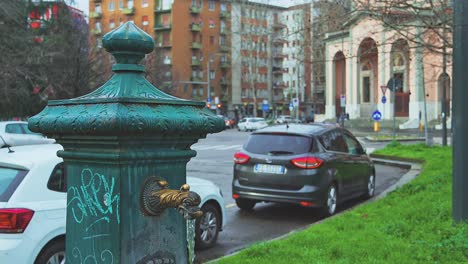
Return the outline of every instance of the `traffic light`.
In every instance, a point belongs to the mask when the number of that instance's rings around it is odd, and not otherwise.
[[[221,108],[222,104],[218,103],[220,104],[217,104],[217,108]]]

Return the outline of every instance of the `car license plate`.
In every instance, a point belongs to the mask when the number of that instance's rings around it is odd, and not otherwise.
[[[261,164],[256,164],[254,167],[254,172],[257,173],[265,173],[280,174],[284,174],[285,170],[285,168],[284,167],[279,165]]]

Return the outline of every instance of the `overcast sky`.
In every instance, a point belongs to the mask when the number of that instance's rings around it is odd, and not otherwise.
[[[254,2],[259,2],[266,3],[279,6],[287,7],[308,2],[311,2],[311,0],[254,0]],[[74,2],[72,5],[83,11],[87,14],[89,13],[89,0],[67,0],[69,3]]]

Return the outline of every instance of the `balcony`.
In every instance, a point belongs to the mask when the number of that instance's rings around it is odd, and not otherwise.
[[[225,28],[221,28],[220,30],[220,34],[223,35],[228,35],[229,33],[229,31]]]
[[[288,69],[286,68],[272,67],[272,71],[274,75],[275,73],[276,75],[286,73],[288,72]]]
[[[201,66],[201,61],[197,58],[192,58],[191,65],[191,66],[196,67]]]
[[[190,29],[191,31],[200,32],[202,29],[200,25],[195,23],[192,23]]]
[[[199,14],[201,12],[201,8],[200,7],[192,6],[190,8],[190,13],[193,14]]]
[[[164,81],[159,88],[164,91],[166,91],[171,90],[172,86],[172,81]]]
[[[230,47],[227,45],[220,45],[220,51],[223,52],[229,52],[230,51]]]
[[[92,29],[90,30],[91,34],[98,35],[102,34],[102,33],[101,29]]]
[[[171,48],[172,46],[173,45],[169,42],[155,42],[155,48]]]
[[[202,82],[202,78],[198,77],[191,77],[191,81],[194,82]]]
[[[273,44],[278,45],[284,45],[282,44],[287,43],[287,40],[281,37],[276,37],[275,39],[274,37]]]
[[[286,25],[278,22],[274,22],[272,26],[274,28],[272,29],[278,30],[286,28]]]
[[[124,8],[122,9],[122,13],[129,16],[134,15],[135,9],[136,8],[133,7],[129,8]]]
[[[100,19],[102,16],[102,14],[103,13],[94,11],[89,13],[89,18],[98,19]]]
[[[220,81],[220,85],[221,85],[225,86],[230,85],[231,81],[228,79],[223,79],[223,77]]]
[[[285,82],[281,81],[277,82],[274,82],[273,84],[273,88],[276,89],[282,89],[287,87]]]
[[[223,11],[219,13],[219,18],[222,19],[226,19],[230,17],[229,13],[227,11]]]
[[[283,53],[281,52],[283,51],[278,51],[273,53],[273,58],[276,59],[283,59],[287,56]]]
[[[193,41],[191,47],[193,49],[200,49],[202,48],[202,44],[199,42]]]
[[[172,25],[170,24],[156,24],[154,30],[157,31],[171,30]]]
[[[165,9],[164,9],[161,7],[155,7],[155,8],[154,12],[157,13],[169,13],[171,12],[171,8]]]
[[[223,69],[230,68],[231,66],[231,65],[230,61],[222,61],[220,65],[221,68]]]

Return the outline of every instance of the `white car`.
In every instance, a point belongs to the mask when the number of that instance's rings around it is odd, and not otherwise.
[[[58,144],[48,144],[16,147],[11,148],[14,152],[9,153],[7,149],[0,149],[0,263],[32,263],[43,264],[62,263],[65,256],[66,208],[66,176],[62,159],[56,156],[56,152],[63,147]],[[197,178],[187,177],[187,182],[193,191],[197,192],[202,198],[200,206],[205,215],[196,221],[196,239],[195,244],[197,249],[209,248],[214,245],[225,221],[225,207],[221,191],[216,185],[209,181]]]
[[[264,118],[255,118],[251,117],[253,118],[242,118],[238,123],[238,130],[241,131],[252,131],[263,128],[269,126]]]
[[[38,144],[42,144],[55,143],[55,139],[50,139],[41,134],[30,131],[28,127],[28,123],[23,121],[2,121],[0,124],[0,148],[5,147],[8,145],[11,146],[29,145]]]
[[[291,123],[292,119],[291,116],[287,115],[280,115],[276,120],[275,122],[278,124],[289,123]]]

